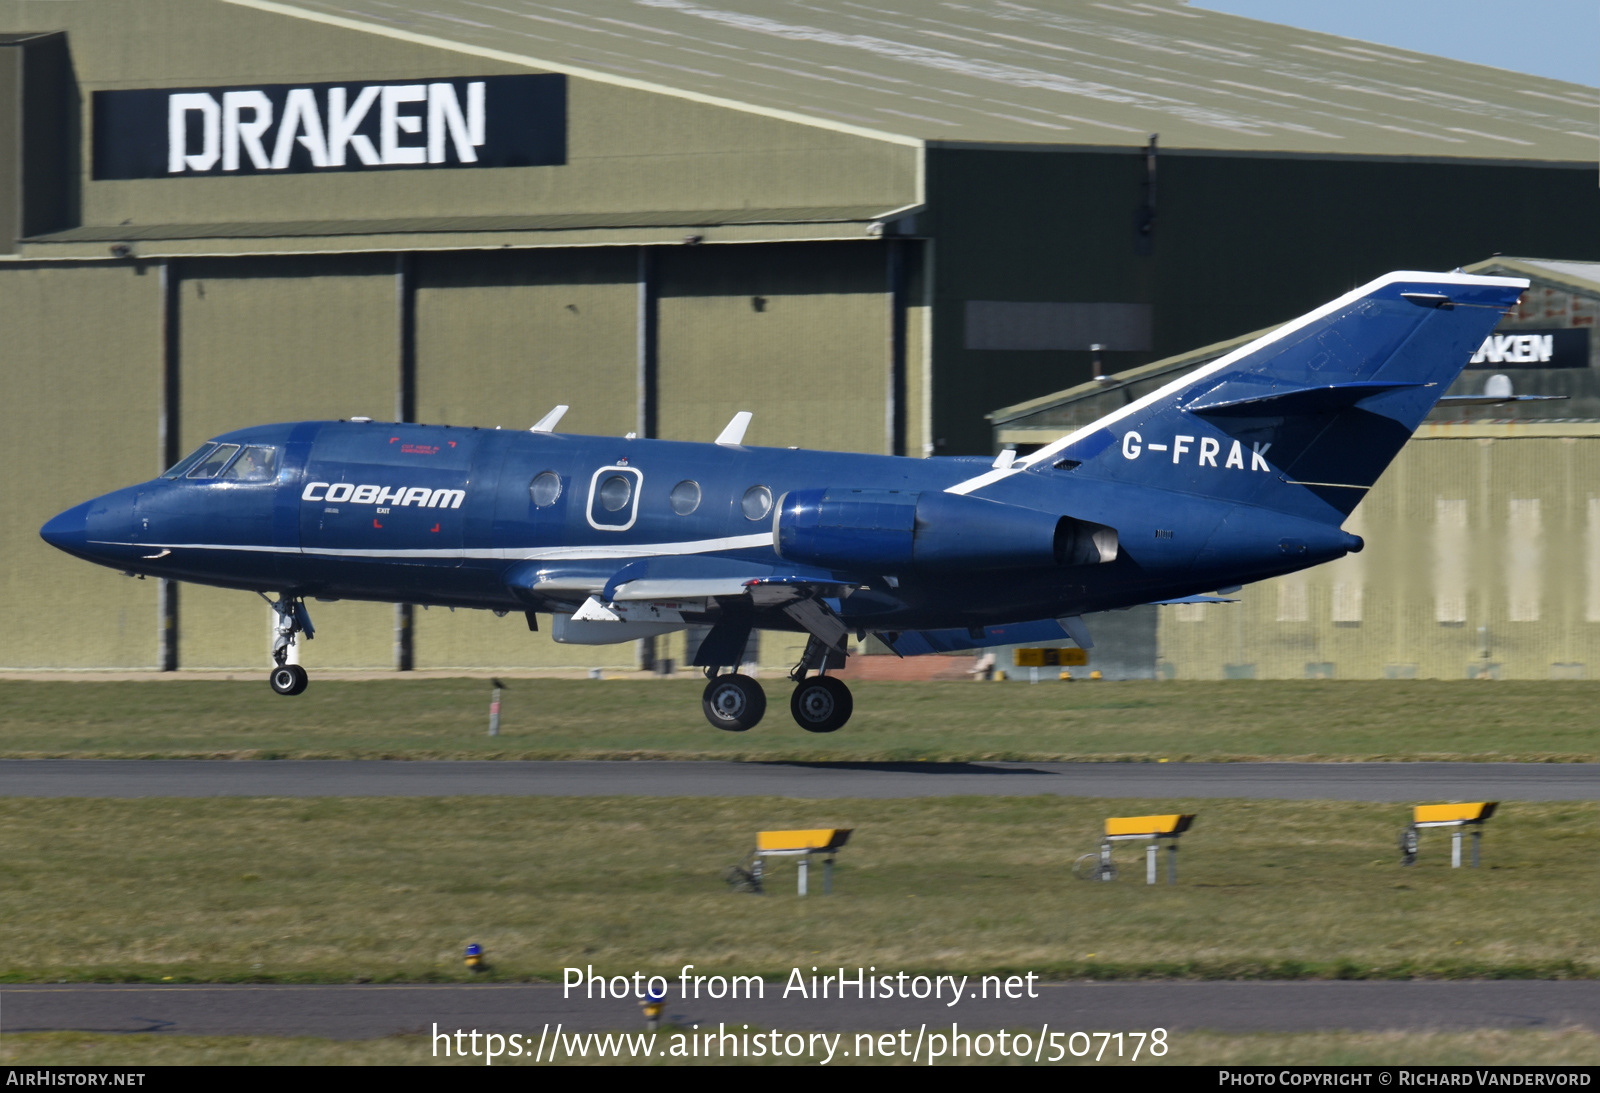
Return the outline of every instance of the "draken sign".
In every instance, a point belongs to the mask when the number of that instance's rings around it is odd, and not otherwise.
[[[1490,334],[1469,361],[1468,368],[1587,368],[1589,364],[1589,329],[1579,328],[1548,330],[1514,330]]]
[[[93,179],[100,180],[407,169],[547,166],[566,162],[566,77],[560,74],[533,74],[406,82],[332,83],[242,87],[96,91],[93,96]]]

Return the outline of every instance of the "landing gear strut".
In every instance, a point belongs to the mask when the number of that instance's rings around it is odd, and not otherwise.
[[[826,646],[814,636],[809,640],[801,661],[790,674],[796,685],[790,701],[791,714],[800,727],[811,733],[830,733],[842,727],[851,717],[853,710],[853,698],[847,686],[840,679],[825,675],[827,668],[843,666],[843,654]],[[808,677],[806,672],[814,668],[818,674]]]
[[[767,698],[759,683],[751,677],[737,674],[714,675],[715,669],[707,669],[708,683],[703,693],[702,704],[704,714],[711,724],[726,731],[743,732],[759,723],[766,710]]]
[[[314,638],[315,631],[302,599],[283,593],[276,602],[267,600],[277,616],[272,654],[275,666],[269,676],[269,682],[275,693],[282,695],[298,695],[308,687],[308,673],[301,665],[287,663],[290,647],[296,644],[296,634],[303,632],[308,640]]]

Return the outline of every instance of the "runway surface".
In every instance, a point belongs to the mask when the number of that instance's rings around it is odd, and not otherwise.
[[[682,999],[675,978],[664,1016],[670,1024],[715,1029],[719,1023],[765,1029],[856,1032],[960,1026],[965,1030],[1050,1028],[1063,1031],[1215,1030],[1229,1032],[1271,1031],[1600,1027],[1600,981],[1395,981],[1035,983],[1036,999],[1001,1000],[966,997],[951,1007],[948,987],[943,1001],[781,998],[784,983],[768,982],[763,999],[724,1001]],[[66,1030],[222,1035],[304,1035],[348,1039],[459,1029],[538,1037],[545,1025],[569,1032],[640,1029],[640,1008],[633,1000],[565,998],[559,985],[356,985],[300,986],[28,985],[0,990],[0,1033]],[[979,988],[975,976],[967,981],[969,995]]]
[[[781,796],[799,798],[901,798],[957,795],[1321,799],[1394,802],[1437,799],[1548,801],[1600,799],[1600,764],[1430,763],[942,763],[647,761],[216,761],[194,760],[0,760],[0,797],[314,797],[506,795],[511,796]]]

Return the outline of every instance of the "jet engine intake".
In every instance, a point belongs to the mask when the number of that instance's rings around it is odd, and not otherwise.
[[[965,495],[877,489],[831,488],[791,491],[781,496],[774,518],[774,542],[781,558],[807,564],[878,572],[951,568],[1037,568],[1114,562],[1119,548],[1115,529],[1097,523]]]

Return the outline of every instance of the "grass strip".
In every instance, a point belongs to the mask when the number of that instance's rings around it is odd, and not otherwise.
[[[887,761],[992,759],[1124,761],[1364,760],[1600,761],[1600,727],[1591,714],[1600,697],[1600,682],[1281,681],[1079,683],[862,683],[855,685],[855,716],[846,728],[825,738],[805,733],[786,715],[787,681],[763,679],[770,701],[768,719],[748,733],[721,733],[706,724],[699,708],[700,681],[515,680],[503,696],[501,736],[487,737],[489,686],[485,679],[391,679],[317,682],[293,700],[272,695],[263,680],[74,683],[0,680],[0,758],[213,758],[574,759],[688,758]]]
[[[1598,804],[1506,804],[1486,829],[1483,869],[1449,869],[1447,837],[1425,832],[1419,864],[1401,869],[1394,837],[1410,816],[1404,806],[1345,802],[1219,801],[1104,801],[1055,797],[886,800],[514,798],[0,800],[0,981],[423,982],[471,979],[460,956],[469,941],[486,947],[493,980],[559,980],[566,965],[612,974],[742,973],[782,979],[797,965],[976,974],[1034,972],[1046,978],[1592,977],[1600,973],[1591,859]],[[765,896],[731,891],[722,874],[751,848],[759,828],[854,827],[857,833],[839,858],[833,896],[795,897],[793,865],[776,865]],[[1199,813],[1182,846],[1178,886],[1144,885],[1141,848],[1118,850],[1124,875],[1112,884],[1072,879],[1073,859],[1094,849],[1104,816],[1180,810]]]

